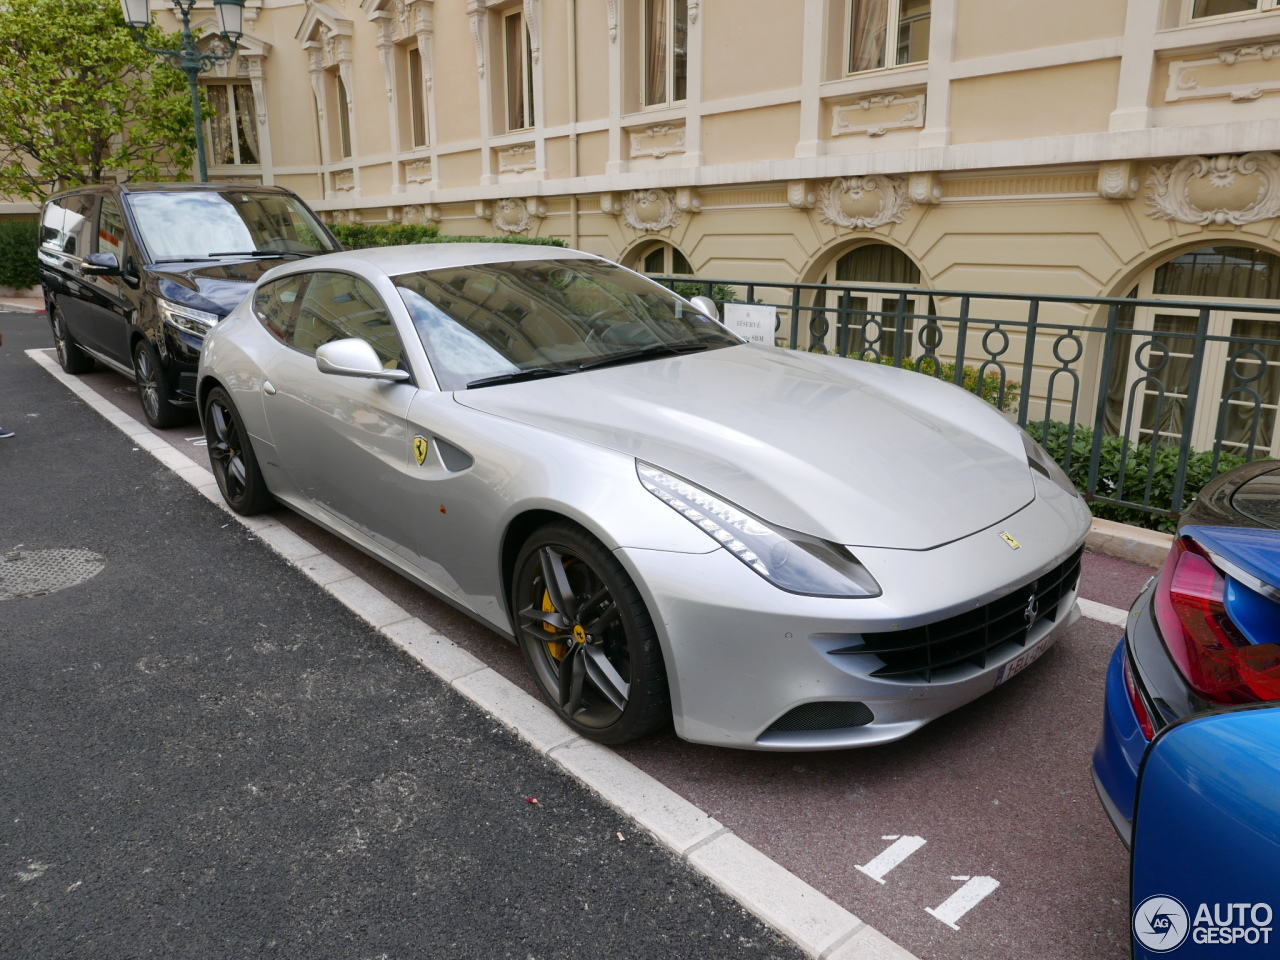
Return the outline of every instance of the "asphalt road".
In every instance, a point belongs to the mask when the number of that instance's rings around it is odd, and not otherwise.
[[[0,601],[0,956],[4,958],[293,957],[369,960],[433,957],[515,958],[799,957],[796,950],[403,654],[85,406],[21,353],[51,343],[43,317],[0,315],[0,422],[19,434],[0,443],[0,555],[79,547],[106,558],[101,572],[86,582],[48,595]]]

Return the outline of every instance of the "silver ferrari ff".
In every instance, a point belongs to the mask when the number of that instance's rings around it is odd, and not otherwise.
[[[440,244],[339,253],[286,264],[268,273],[204,342],[198,381],[199,408],[217,480],[231,509],[249,515],[283,502],[519,644],[545,701],[580,735],[609,744],[634,739],[670,723],[687,740],[750,749],[815,750],[891,742],[993,689],[1037,658],[1073,618],[1089,512],[1065,475],[1034,441],[981,399],[935,378],[870,363],[745,343],[719,323],[711,301],[687,301],[638,274],[587,253],[530,245]]]

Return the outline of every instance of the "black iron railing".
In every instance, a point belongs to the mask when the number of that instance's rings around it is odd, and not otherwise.
[[[717,299],[724,319],[732,326],[737,302],[775,308],[774,342],[777,346],[890,364],[952,381],[992,402],[1044,443],[1095,506],[1095,513],[1169,528],[1202,484],[1237,463],[1275,455],[1280,446],[1277,419],[1280,389],[1280,307],[1234,301],[1042,296],[850,284],[749,283],[667,276],[656,280],[689,296],[695,291]]]

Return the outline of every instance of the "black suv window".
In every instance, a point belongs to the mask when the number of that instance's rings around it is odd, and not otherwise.
[[[291,345],[305,353],[313,355],[318,347],[331,341],[348,338],[361,338],[371,344],[387,369],[398,368],[403,356],[402,344],[391,317],[373,288],[363,280],[352,275],[329,272],[317,272],[310,275],[296,323]]]
[[[294,330],[301,302],[301,294],[309,274],[298,274],[261,286],[254,297],[254,312],[265,329],[282,343],[292,344]]]
[[[43,249],[79,257],[83,257],[92,251],[90,244],[92,235],[91,228],[96,197],[93,193],[67,196],[48,201],[43,209],[40,236],[40,245]]]

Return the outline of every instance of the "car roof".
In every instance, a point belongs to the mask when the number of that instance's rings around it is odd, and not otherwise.
[[[86,184],[54,193],[48,199],[57,199],[65,196],[92,193],[107,193],[196,192],[221,192],[232,190],[243,192],[292,195],[292,191],[279,186],[220,182],[201,183],[168,181],[170,182],[108,183]]]
[[[442,243],[376,247],[322,255],[277,268],[265,280],[295,272],[346,268],[358,270],[372,266],[390,277],[407,273],[473,265],[534,260],[601,260],[597,256],[581,251],[545,245],[510,243],[482,243]]]

